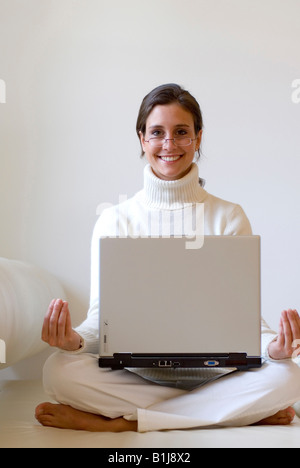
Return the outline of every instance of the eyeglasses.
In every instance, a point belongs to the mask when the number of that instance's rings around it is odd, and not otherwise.
[[[167,142],[168,141],[172,141],[175,146],[180,147],[190,146],[195,139],[184,137],[178,137],[170,139],[165,138],[161,137],[155,137],[144,141],[148,143],[153,147],[160,147],[164,146]]]

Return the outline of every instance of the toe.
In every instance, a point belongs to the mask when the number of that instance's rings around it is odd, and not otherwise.
[[[290,420],[291,423],[294,419],[296,415],[296,414],[295,410],[291,407],[290,407],[286,409],[288,417]]]
[[[291,407],[288,408],[280,411],[272,416],[262,420],[255,424],[258,425],[287,425],[291,424],[295,416],[295,410]]]
[[[35,412],[35,417],[38,419],[42,416],[49,414],[51,409],[52,404],[50,403],[42,403],[36,407]]]

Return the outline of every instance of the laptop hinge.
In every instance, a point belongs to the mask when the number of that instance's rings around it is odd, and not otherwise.
[[[114,369],[121,369],[133,367],[164,368],[197,368],[201,367],[206,368],[211,368],[215,367],[224,368],[235,368],[239,370],[247,370],[248,368],[259,367],[261,366],[261,357],[250,357],[245,353],[229,353],[225,354],[221,353],[215,354],[159,354],[115,353],[113,357],[103,357],[99,359],[99,367],[110,367]]]

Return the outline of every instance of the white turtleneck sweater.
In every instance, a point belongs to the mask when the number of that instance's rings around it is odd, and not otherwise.
[[[133,197],[118,205],[104,210],[100,216],[94,228],[91,251],[91,284],[90,307],[87,318],[76,330],[84,340],[84,347],[77,352],[86,352],[98,354],[99,348],[99,237],[114,237],[143,236],[158,235],[162,236],[203,234],[208,235],[251,235],[252,231],[249,221],[242,208],[238,205],[220,199],[208,193],[201,185],[201,178],[199,182],[198,166],[193,164],[190,172],[181,179],[173,181],[165,181],[158,178],[153,173],[150,164],[144,168],[144,188]],[[268,344],[276,337],[263,321],[262,328],[262,350],[266,351]]]

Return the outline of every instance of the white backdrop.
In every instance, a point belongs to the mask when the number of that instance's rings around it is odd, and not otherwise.
[[[255,233],[262,236],[263,315],[276,329],[281,309],[300,306],[299,281],[300,188],[298,183],[300,171],[300,80],[300,4],[299,0],[151,0],[0,0],[0,79],[6,84],[6,104],[0,103],[0,220],[0,256],[29,261],[48,270],[60,279],[68,295],[75,326],[85,317],[89,298],[90,242],[98,205],[105,202],[117,203],[121,194],[131,196],[141,188],[144,162],[139,158],[140,148],[135,132],[135,122],[142,98],[157,85],[175,81],[187,88],[199,101],[203,111],[205,130],[200,174],[207,180],[206,189],[217,196],[241,204],[249,217]]]

